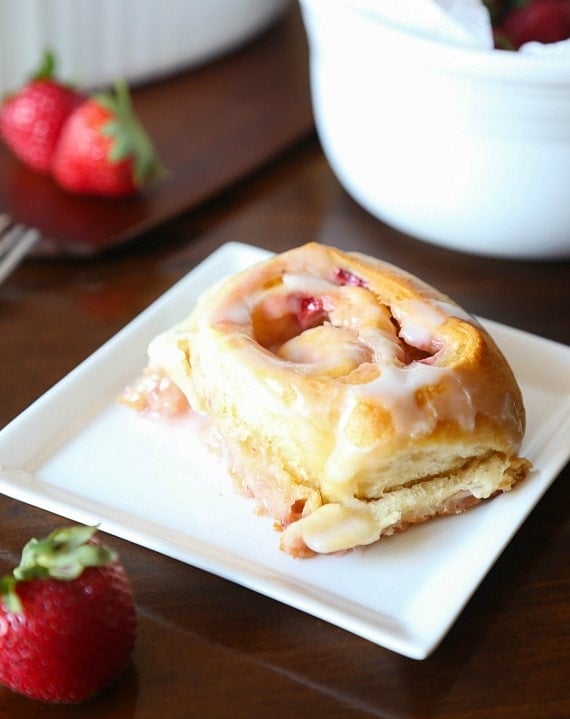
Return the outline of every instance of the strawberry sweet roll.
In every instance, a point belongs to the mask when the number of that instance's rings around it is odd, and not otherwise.
[[[216,285],[204,294],[187,320],[155,338],[150,345],[148,375],[166,382],[170,398],[173,387],[192,411],[206,415],[216,436],[221,437],[229,470],[239,491],[256,499],[258,510],[274,517],[281,532],[281,549],[297,557],[336,552],[364,545],[438,515],[458,513],[511,488],[528,473],[530,463],[517,455],[526,425],[521,391],[504,356],[481,325],[449,298],[412,275],[377,259],[311,243],[273,257]]]

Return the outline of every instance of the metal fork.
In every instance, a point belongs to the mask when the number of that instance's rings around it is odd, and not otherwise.
[[[0,211],[0,283],[9,275],[22,260],[40,238],[41,234],[37,229],[13,221],[9,214]]]

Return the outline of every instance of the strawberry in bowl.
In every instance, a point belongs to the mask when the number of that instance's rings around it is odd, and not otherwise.
[[[485,4],[489,10],[493,26],[496,47],[503,49],[517,50],[523,45],[529,42],[538,42],[548,44],[570,39],[570,0],[485,0]]]
[[[94,527],[74,526],[56,530],[41,540],[31,539],[23,549],[20,565],[10,574],[0,578],[0,683],[32,699],[46,702],[76,704],[95,697],[112,684],[125,670],[134,647],[136,628],[136,615],[133,594],[124,570],[115,553],[97,541]]]

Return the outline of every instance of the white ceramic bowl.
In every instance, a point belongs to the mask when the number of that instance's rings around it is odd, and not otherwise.
[[[61,76],[83,86],[91,87],[109,84],[119,78],[138,83],[201,64],[234,48],[265,28],[285,9],[289,0],[1,0],[0,5],[0,94],[14,90],[37,68],[46,47],[55,51]]]
[[[362,206],[385,222],[417,238],[454,249],[484,255],[526,259],[570,257],[570,63],[500,51],[468,50],[423,39],[390,27],[341,0],[300,0],[311,53],[311,79],[315,120],[325,154],[341,183]]]

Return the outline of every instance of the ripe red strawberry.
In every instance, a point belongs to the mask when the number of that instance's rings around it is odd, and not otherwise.
[[[117,83],[115,94],[98,94],[89,98],[75,110],[64,126],[53,161],[53,174],[57,183],[69,191],[81,194],[114,197],[131,195],[143,187],[159,173],[159,165],[151,141],[134,113],[127,87],[124,83]]]
[[[546,43],[551,43],[565,40],[570,38],[570,0],[527,0],[523,2],[519,2],[505,15],[501,28],[503,36],[506,36],[515,49],[528,42],[535,41]]]
[[[0,110],[0,135],[9,148],[25,163],[38,172],[48,173],[51,167],[52,157],[63,126],[68,117],[84,98],[80,93],[60,83],[54,76],[54,58],[52,54],[46,53],[42,66],[32,79],[17,92],[7,97]]]
[[[135,641],[135,610],[133,596],[126,575],[115,554],[92,538],[96,529],[92,527],[75,526],[56,530],[43,540],[32,539],[24,548],[20,565],[9,575],[0,580],[0,683],[33,699],[61,703],[78,703],[96,696],[119,676],[127,666]]]
[[[298,308],[296,316],[299,327],[304,330],[315,326],[321,323],[326,316],[325,304],[322,298],[309,296],[298,297]]]
[[[341,285],[347,285],[361,287],[367,287],[366,282],[361,278],[349,271],[343,268],[337,268],[335,272],[335,278],[337,282]]]

